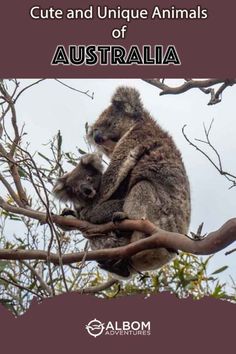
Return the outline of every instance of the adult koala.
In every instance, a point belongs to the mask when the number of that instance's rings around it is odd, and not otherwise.
[[[131,219],[139,219],[146,218],[162,229],[174,232],[187,233],[190,220],[190,193],[189,182],[181,156],[171,136],[161,128],[144,108],[138,91],[133,88],[119,87],[113,95],[110,106],[102,113],[91,127],[87,139],[112,160],[102,177],[100,203],[109,200],[125,199],[122,211]],[[173,250],[159,248],[140,252],[131,258],[132,263],[131,272],[135,269],[141,271],[156,269],[170,261],[177,253]],[[136,231],[132,233],[131,242],[146,237],[141,233]]]

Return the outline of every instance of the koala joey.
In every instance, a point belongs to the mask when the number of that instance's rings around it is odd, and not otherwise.
[[[110,163],[102,177],[99,203],[120,199],[125,201],[121,210],[131,219],[147,218],[158,227],[172,232],[187,233],[190,219],[190,193],[189,182],[181,156],[171,136],[165,131],[160,126],[143,106],[139,93],[135,88],[119,87],[113,95],[110,106],[102,112],[88,132],[88,141],[94,145],[110,158]],[[171,260],[176,254],[175,250],[160,248],[140,252],[131,258],[132,269],[140,271],[157,269]],[[142,233],[134,231],[131,237],[131,242],[146,237]]]
[[[101,155],[95,154],[87,154],[81,157],[79,164],[70,172],[67,173],[58,179],[53,189],[53,192],[56,197],[62,201],[67,202],[73,202],[74,210],[65,209],[62,214],[63,216],[71,215],[78,218],[92,223],[99,224],[105,223],[111,221],[116,212],[122,210],[123,206],[124,200],[113,200],[98,204],[100,196],[100,187],[103,171]],[[125,232],[114,231],[105,236],[95,236],[89,239],[90,246],[92,250],[117,247],[127,245],[130,241],[130,234]],[[130,275],[129,266],[129,260],[125,259],[111,259],[97,262],[101,268],[121,277],[127,277]]]

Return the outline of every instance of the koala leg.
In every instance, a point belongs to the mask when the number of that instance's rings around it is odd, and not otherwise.
[[[100,268],[105,270],[112,274],[114,278],[119,279],[127,279],[131,276],[130,267],[130,261],[127,259],[116,259],[114,260],[99,261],[98,263]]]
[[[125,201],[124,207],[124,211],[130,219],[140,219],[144,218],[149,220],[155,224],[155,225],[160,226],[160,220],[167,216],[162,214],[165,206],[159,197],[157,191],[151,183],[145,180],[137,183],[131,190]],[[159,268],[170,261],[176,254],[175,250],[173,252],[164,248],[160,248],[158,249],[154,249],[142,251],[137,254],[131,258],[132,264],[135,269],[139,271],[153,270]],[[131,242],[133,242],[145,237],[146,236],[142,233],[135,231],[131,237]]]
[[[146,181],[141,181],[134,186],[129,193],[125,200],[123,208],[124,211],[127,215],[129,219],[137,219],[148,218],[151,220],[156,219],[156,215],[154,214],[152,209],[156,202],[156,191],[150,182]]]
[[[89,221],[96,224],[100,224],[112,221],[113,217],[113,214],[116,213],[122,212],[123,208],[124,200],[121,200],[115,199],[113,200],[109,200],[96,205],[90,211]]]

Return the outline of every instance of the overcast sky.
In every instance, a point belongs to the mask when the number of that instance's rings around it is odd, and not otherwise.
[[[63,150],[76,152],[76,146],[86,150],[86,145],[84,141],[85,123],[92,123],[109,103],[111,96],[117,87],[121,85],[127,85],[137,88],[140,92],[144,105],[160,125],[172,135],[183,156],[184,161],[190,181],[192,201],[192,213],[190,230],[195,231],[200,223],[204,221],[204,233],[214,230],[220,226],[231,217],[235,217],[236,203],[236,188],[229,190],[230,184],[221,176],[217,172],[203,156],[187,143],[182,134],[181,128],[187,123],[186,132],[190,139],[204,138],[203,121],[208,126],[214,117],[214,122],[211,135],[212,142],[221,154],[224,169],[236,175],[235,153],[236,149],[236,108],[235,103],[236,99],[236,87],[228,88],[224,93],[222,102],[214,106],[206,106],[210,98],[199,90],[195,89],[180,95],[159,96],[160,90],[138,79],[71,79],[62,81],[80,90],[94,92],[93,100],[83,94],[70,90],[53,80],[47,80],[33,87],[19,98],[17,105],[18,120],[26,125],[25,129],[28,134],[27,139],[31,145],[31,150],[46,151],[46,147],[41,147],[60,129],[63,136]],[[226,257],[222,251],[215,256],[210,268],[212,271],[226,264],[230,265],[230,270],[225,272],[224,278],[230,274],[236,279],[236,252]],[[20,80],[23,86],[29,83],[33,80]],[[170,80],[171,86],[179,82],[176,80]],[[230,249],[236,246],[232,245]]]

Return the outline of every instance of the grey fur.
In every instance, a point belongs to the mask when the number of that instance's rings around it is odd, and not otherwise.
[[[97,154],[86,154],[81,159],[78,165],[70,172],[59,178],[56,183],[53,190],[54,195],[59,199],[65,202],[72,202],[76,213],[76,215],[72,209],[71,212],[73,216],[73,212],[77,218],[88,221],[92,223],[99,224],[105,223],[111,221],[115,212],[123,209],[124,200],[109,200],[102,203],[98,204],[100,197],[100,187],[103,170],[101,156]],[[122,232],[116,231],[118,232],[111,232],[105,236],[92,237],[89,241],[90,246],[92,250],[117,247],[127,245],[130,241],[130,233]],[[119,276],[128,277],[130,273],[127,264],[127,260],[114,259],[116,260],[99,261],[99,264],[102,268]],[[69,212],[67,208],[62,215],[68,214]]]
[[[124,87],[119,87],[113,96],[110,105],[98,118],[90,129],[87,139],[112,160],[102,177],[100,203],[120,199],[125,201],[122,210],[132,219],[147,218],[157,226],[169,231],[187,233],[190,220],[190,193],[189,182],[181,156],[171,136],[160,127],[143,107],[138,91],[132,88]],[[176,253],[172,250],[162,249],[145,250],[132,257],[132,265],[138,271],[156,269],[171,260]],[[146,236],[141,233],[135,231],[132,235],[131,242]]]

